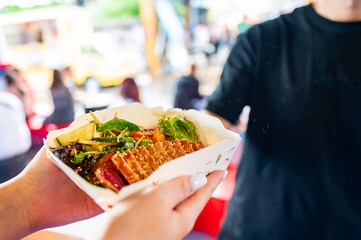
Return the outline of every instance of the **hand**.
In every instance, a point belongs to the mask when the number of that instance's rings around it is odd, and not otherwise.
[[[31,233],[44,228],[58,226],[89,218],[101,213],[102,209],[67,177],[60,169],[47,158],[44,146],[37,154],[27,167],[19,176],[8,182],[0,185],[0,239],[12,238],[17,239]],[[18,227],[13,228],[14,224]]]
[[[33,195],[29,207],[29,212],[33,213],[30,219],[37,228],[51,227],[66,224],[96,216],[103,211],[91,198],[78,187],[53,163],[47,158],[44,146],[35,157],[28,167],[24,177],[25,178],[24,182],[31,195]]]
[[[115,206],[110,212],[110,219],[104,232],[101,239],[113,240],[112,239],[170,239],[182,239],[185,235],[191,231],[198,216],[211,196],[213,192],[222,180],[224,175],[224,171],[216,171],[208,175],[208,183],[195,192],[192,189],[190,182],[190,176],[179,177],[172,180],[144,190],[132,195]]]

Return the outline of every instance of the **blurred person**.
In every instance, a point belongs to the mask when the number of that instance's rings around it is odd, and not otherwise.
[[[34,115],[34,111],[33,108],[35,100],[34,101],[33,91],[30,85],[26,79],[23,76],[19,69],[15,68],[14,68],[7,70],[7,74],[11,76],[15,81],[15,82],[18,86],[23,92],[23,94],[25,110],[26,117],[29,118]]]
[[[211,54],[214,55],[218,54],[218,52],[220,44],[220,38],[218,36],[214,35],[212,35],[210,39],[210,43],[214,46],[214,52]]]
[[[336,0],[323,0],[294,10],[293,12],[254,26],[239,36],[224,67],[219,85],[209,100],[207,109],[211,114],[219,117],[227,128],[236,123],[244,106],[249,105],[251,110],[245,140],[242,159],[239,165],[234,193],[228,205],[228,212],[219,239],[223,240],[294,239],[320,240],[353,239],[361,239],[361,146],[361,59],[357,53],[361,52],[361,0],[340,1]]]
[[[125,101],[126,104],[129,104],[135,102],[141,102],[140,97],[139,90],[134,78],[130,77],[128,77],[123,80],[119,87],[119,92]]]
[[[64,83],[67,88],[69,89],[70,93],[72,93],[73,94],[77,87],[77,86],[74,81],[73,74],[71,68],[68,66],[63,69],[62,68],[61,74],[62,72],[62,78],[64,79]]]
[[[197,78],[196,79],[197,68],[196,64],[192,64],[190,67],[190,71],[189,75],[185,76],[183,76],[177,81],[176,90],[174,101],[174,107],[176,108],[187,109],[199,109],[203,107],[199,105],[197,105],[203,98],[203,97],[199,92],[199,82]]]
[[[246,32],[253,24],[252,25],[251,20],[249,16],[248,15],[244,15],[243,18],[242,22],[238,24],[237,29],[238,29],[238,33],[241,33],[239,34]]]
[[[19,239],[41,229],[63,225],[95,216],[101,213],[102,209],[85,193],[79,188],[52,162],[47,157],[44,146],[22,173],[13,179],[0,185],[0,240]],[[99,227],[94,235],[98,239],[182,239],[192,228],[196,219],[218,185],[226,175],[225,171],[215,171],[206,178],[204,175],[184,176],[141,190],[121,201],[109,211],[106,223]]]
[[[13,94],[13,95],[17,96],[22,103],[24,110],[26,118],[27,120],[31,115],[32,117],[32,113],[31,104],[28,102],[29,100],[28,96],[26,95],[24,90],[17,84],[15,80],[11,75],[7,74],[5,75],[6,85],[6,91]]]
[[[65,85],[62,78],[60,71],[55,69],[53,72],[53,81],[50,89],[51,91],[54,107],[52,114],[45,119],[43,123],[64,124],[71,123],[74,119],[74,102],[69,90]]]
[[[0,120],[0,132],[1,136],[0,141],[0,183],[4,182],[18,175],[25,167],[27,162],[26,153],[29,149],[31,145],[31,141],[30,132],[26,123],[26,119],[23,105],[19,98],[13,94],[4,91],[0,91],[0,111],[1,115]]]
[[[25,99],[24,97],[25,93],[24,92],[18,85],[15,81],[15,79],[11,76],[7,74],[5,75],[6,85],[6,91],[10,93],[11,93],[19,98],[23,104],[25,109],[26,104],[24,103]]]

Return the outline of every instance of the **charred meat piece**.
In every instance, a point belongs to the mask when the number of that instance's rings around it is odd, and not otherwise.
[[[195,151],[192,147],[192,146],[188,140],[180,140],[180,142],[182,146],[186,153],[187,154],[188,154]]]
[[[200,150],[200,149],[204,148],[204,146],[202,142],[198,141],[199,142],[191,142],[191,145],[194,151]]]
[[[167,141],[163,143],[164,147],[165,147],[166,151],[171,158],[172,159],[174,159],[178,157],[178,156],[170,141]]]
[[[159,151],[157,151],[157,150],[154,146],[154,144],[150,144],[152,145],[148,145],[146,148],[150,155],[154,157],[156,163],[159,165],[163,164],[165,161],[163,157],[161,155]]]
[[[121,153],[117,152],[112,158],[113,163],[114,163],[118,170],[126,180],[128,184],[134,183],[140,181],[139,175],[134,172],[128,164],[125,159]]]
[[[171,156],[169,156],[165,149],[165,148],[162,143],[158,142],[154,144],[155,149],[158,151],[163,158],[165,162],[168,161],[172,160]]]
[[[125,159],[125,160],[134,172],[138,175],[141,180],[145,179],[147,176],[146,172],[142,169],[142,167],[139,162],[138,162],[133,154],[128,150],[122,154]]]
[[[110,168],[104,167],[100,167],[95,171],[95,175],[99,182],[106,188],[108,188],[114,191],[115,192],[119,192],[119,191],[122,187],[126,185],[120,177]]]
[[[143,158],[146,163],[148,163],[149,167],[154,171],[159,167],[159,165],[155,160],[153,156],[149,153],[145,146],[142,146],[138,148],[139,152]]]
[[[109,152],[98,160],[91,168],[88,175],[86,176],[86,180],[93,184],[99,184],[99,178],[96,177],[95,172],[100,168],[105,168],[113,170],[111,171],[116,171],[116,168],[114,164],[111,159],[114,154],[115,153]]]
[[[204,145],[200,142],[190,142],[187,140],[180,140],[166,141],[167,140],[144,146],[142,145],[132,150],[127,150],[123,153],[117,152],[115,155],[112,151],[105,154],[95,155],[90,154],[83,156],[83,159],[78,163],[72,160],[76,154],[83,151],[83,145],[78,143],[72,143],[68,145],[59,147],[53,151],[54,155],[60,159],[88,181],[93,184],[100,184],[107,188],[117,192],[125,185],[134,183],[143,180],[153,173],[158,167],[166,162],[204,148]]]
[[[127,151],[122,154],[118,152],[111,158],[118,171],[120,172],[122,176],[129,184],[137,182],[147,177],[155,170],[161,165],[166,162],[195,151],[194,149],[198,150],[204,147],[200,142],[193,142],[191,143],[187,140],[175,140],[171,142],[167,141],[161,142],[154,144],[149,145],[146,147],[142,146],[137,149],[131,151]]]
[[[136,160],[140,164],[142,168],[145,172],[148,177],[153,171],[151,167],[150,168],[149,163],[144,160],[144,156],[142,156],[138,150],[139,149],[134,149],[133,148],[132,153],[134,156]]]
[[[109,168],[113,170],[114,172],[116,169],[116,168],[114,164],[111,159],[114,154],[115,153],[109,152],[97,161],[92,167],[90,171],[90,174],[94,174],[97,169],[100,168]]]
[[[177,139],[173,141],[172,142],[173,148],[174,148],[176,153],[179,157],[182,156],[186,155],[186,151],[184,150],[182,145],[180,141]]]

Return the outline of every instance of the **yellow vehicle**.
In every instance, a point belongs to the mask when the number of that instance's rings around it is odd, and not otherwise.
[[[0,58],[3,62],[7,62],[20,69],[36,91],[40,86],[44,88],[48,87],[51,77],[49,69],[59,68],[71,62],[71,45],[73,41],[82,35],[91,33],[93,31],[91,18],[91,14],[85,9],[73,6],[55,7],[38,9],[6,14],[0,14]]]
[[[141,52],[137,49],[132,48],[131,46],[119,43],[109,35],[104,33],[100,33],[98,34],[92,34],[86,37],[85,40],[79,40],[73,52],[73,59],[71,64],[74,80],[77,85],[86,85],[92,81],[92,84],[97,83],[101,86],[113,86],[119,84],[125,77],[136,74],[141,69],[145,68],[146,64]]]
[[[51,70],[70,66],[72,70],[74,80],[77,85],[86,85],[91,82],[98,84],[100,86],[111,86],[119,84],[126,76],[134,74],[141,68],[145,68],[145,63],[144,58],[138,49],[133,49],[129,46],[119,45],[111,36],[103,34],[95,34],[93,31],[92,16],[88,10],[80,7],[70,6],[64,7],[55,7],[39,9],[7,14],[0,14],[0,59],[4,62],[9,63],[20,69],[33,88],[39,92],[48,89],[51,81]]]

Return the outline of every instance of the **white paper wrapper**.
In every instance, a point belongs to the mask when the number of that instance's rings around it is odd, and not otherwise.
[[[127,120],[136,124],[144,128],[155,128],[163,112],[168,118],[177,115],[184,116],[194,124],[200,139],[206,147],[198,151],[178,158],[162,165],[145,180],[123,187],[118,194],[108,189],[95,186],[89,183],[81,177],[54,155],[48,147],[56,147],[55,138],[60,135],[78,128],[88,123],[93,119],[90,114],[83,115],[76,119],[69,127],[62,129],[50,132],[44,142],[47,150],[48,156],[72,181],[91,197],[105,210],[109,210],[117,202],[137,191],[145,187],[158,183],[163,182],[182,175],[207,174],[215,170],[225,170],[234,154],[236,149],[239,144],[241,139],[239,135],[225,129],[219,120],[206,114],[193,110],[168,109],[165,113],[161,107],[149,109],[138,103],[135,103],[115,108],[94,112],[94,114],[101,122],[105,122],[114,118],[115,115],[119,118]]]

